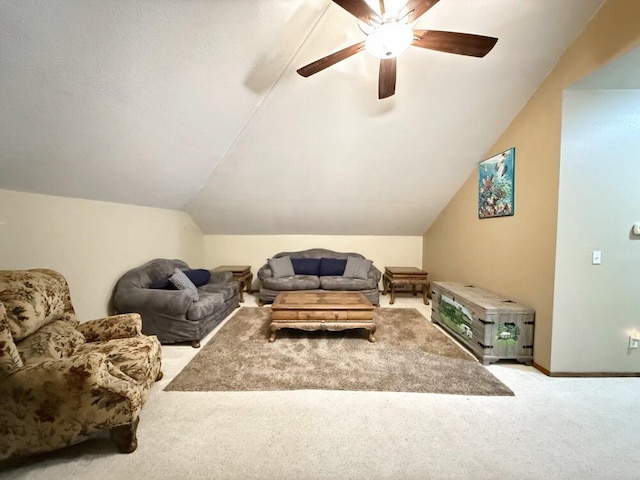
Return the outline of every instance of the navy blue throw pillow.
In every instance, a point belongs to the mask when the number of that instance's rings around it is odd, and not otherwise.
[[[154,282],[150,284],[148,288],[155,289],[175,289],[175,288],[170,282],[168,276],[167,278],[161,279]]]
[[[342,276],[344,272],[347,261],[346,259],[326,258],[321,258],[320,263],[320,276]]]
[[[306,275],[319,275],[320,271],[320,259],[310,258],[291,258],[291,261],[295,274]]]
[[[190,270],[184,270],[184,273],[189,279],[196,287],[204,285],[208,283],[212,274],[208,270],[204,269],[192,269]]]

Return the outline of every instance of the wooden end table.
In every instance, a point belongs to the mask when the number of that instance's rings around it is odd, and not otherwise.
[[[250,266],[228,265],[215,267],[214,271],[218,272],[221,271],[231,271],[234,280],[240,283],[239,300],[240,302],[244,302],[243,294],[243,290],[246,288],[247,293],[251,294],[252,290],[251,283],[252,285],[253,274],[251,273]]]
[[[383,295],[386,295],[389,288],[391,293],[390,304],[393,304],[395,300],[396,286],[404,287],[411,285],[414,297],[416,294],[416,286],[421,284],[422,288],[423,301],[425,305],[429,305],[427,294],[428,292],[428,273],[418,268],[412,267],[385,267],[385,271],[383,275]]]
[[[336,331],[359,328],[367,329],[369,333],[368,341],[375,342],[374,334],[376,326],[373,316],[374,307],[362,293],[358,292],[299,291],[288,291],[279,293],[272,305],[270,326],[271,334],[269,341],[274,342],[276,338],[276,332],[283,328],[290,328],[311,331],[321,330]]]

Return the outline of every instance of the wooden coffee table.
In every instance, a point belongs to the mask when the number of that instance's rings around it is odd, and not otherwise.
[[[311,331],[321,330],[336,331],[359,328],[367,329],[369,333],[368,341],[375,342],[374,334],[376,327],[373,317],[374,307],[362,293],[358,292],[297,291],[280,292],[271,306],[271,321],[270,326],[271,334],[269,341],[274,342],[276,338],[276,332],[283,328],[290,328]]]

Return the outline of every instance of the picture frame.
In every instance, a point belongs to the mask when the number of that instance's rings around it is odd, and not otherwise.
[[[481,219],[498,217],[513,216],[515,212],[514,196],[515,164],[515,146],[498,154],[480,162],[478,168],[478,217]]]

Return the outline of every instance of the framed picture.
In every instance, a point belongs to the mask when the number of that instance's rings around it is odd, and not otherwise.
[[[479,165],[478,215],[480,219],[485,218],[508,216],[514,215],[514,183],[515,147],[503,152],[483,161]]]

